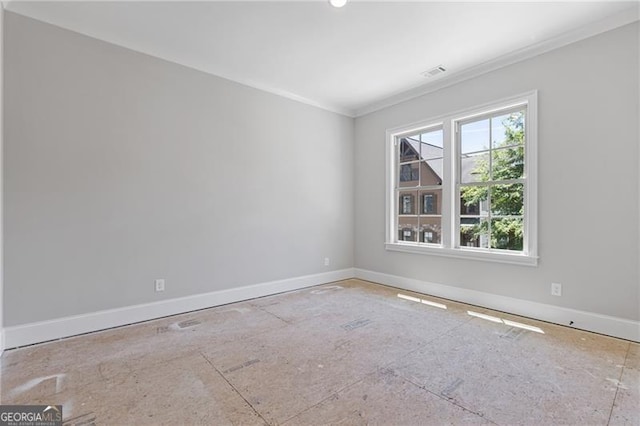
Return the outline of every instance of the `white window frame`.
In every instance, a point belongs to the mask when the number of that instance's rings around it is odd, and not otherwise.
[[[513,264],[531,266],[536,266],[538,261],[537,242],[537,159],[537,134],[538,124],[537,91],[533,91],[507,98],[453,113],[386,130],[385,150],[386,154],[386,229],[385,246],[386,250]],[[455,132],[459,122],[488,115],[515,107],[520,105],[526,105],[525,137],[524,200],[524,230],[523,251],[474,248],[459,245],[459,228],[457,218],[459,214],[459,190],[458,155],[459,149]],[[398,209],[395,184],[398,174],[397,149],[396,145],[399,138],[428,130],[437,127],[443,127],[444,155],[442,198],[441,244],[428,244],[416,242],[398,241],[397,231]]]

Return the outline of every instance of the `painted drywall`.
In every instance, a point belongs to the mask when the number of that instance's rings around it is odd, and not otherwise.
[[[353,119],[315,108],[14,14],[6,11],[5,88],[5,327],[330,271],[353,267]],[[155,278],[166,279],[166,292],[154,293]],[[324,266],[324,257],[330,257],[330,266]]]
[[[3,168],[2,154],[4,150],[3,147],[3,137],[4,133],[3,128],[3,105],[4,101],[3,90],[3,62],[4,30],[4,3],[0,3],[0,188],[2,188]],[[0,190],[0,354],[1,356],[5,348],[4,341],[4,330],[3,326],[4,322],[3,295],[3,280],[4,276],[3,269],[3,230],[2,226],[3,206],[3,195]]]
[[[373,113],[356,119],[355,172],[356,268],[558,306],[633,320],[640,320],[638,247],[639,217],[639,64],[639,25],[634,23]],[[465,109],[529,91],[539,90],[539,207],[539,263],[537,267],[520,266],[384,251],[385,222],[385,129]],[[550,296],[551,281],[563,284],[563,297]]]

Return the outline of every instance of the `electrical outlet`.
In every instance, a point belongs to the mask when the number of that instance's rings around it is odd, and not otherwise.
[[[551,286],[551,294],[555,296],[562,296],[562,285],[559,283],[552,283]]]
[[[155,282],[155,291],[158,292],[163,292],[165,289],[165,280],[163,279],[156,279]]]
[[[330,264],[330,258],[326,257],[324,259],[324,264],[325,266],[329,266]]]

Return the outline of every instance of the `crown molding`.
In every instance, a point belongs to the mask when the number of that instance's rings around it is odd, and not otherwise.
[[[565,46],[632,23],[640,20],[640,3],[637,3],[635,10],[629,9],[577,29],[498,57],[467,69],[455,72],[432,83],[424,84],[409,90],[401,92],[381,100],[377,101],[355,110],[355,117],[360,117],[436,91],[482,75],[534,57]]]
[[[284,90],[280,88],[258,83],[254,81],[235,77],[219,70],[212,70],[178,61],[161,55],[112,41],[106,38],[100,37],[63,26],[57,23],[17,11],[8,6],[17,0],[10,1],[0,1],[4,9],[12,13],[32,19],[52,26],[67,31],[124,49],[200,72],[257,90],[330,112],[345,116],[351,118],[355,118],[355,111],[351,109],[342,107],[338,105],[329,104],[321,102]]]
[[[218,77],[261,91],[265,92],[297,102],[304,104],[330,112],[345,116],[351,118],[356,118],[356,113],[354,110],[320,102],[277,88],[261,84],[248,80],[240,79],[225,75],[224,73],[214,73],[196,68],[193,69]],[[190,67],[181,63],[176,63],[180,66]],[[166,60],[168,59],[160,58]]]
[[[197,66],[188,65],[162,56],[126,46],[73,30],[48,21],[26,15],[14,10],[10,7],[14,1],[0,1],[4,9],[51,25],[130,50],[189,68],[287,99],[351,118],[357,118],[374,112],[476,77],[579,41],[640,20],[640,3],[636,3],[635,9],[628,9],[580,28],[498,57],[475,66],[450,74],[430,83],[425,83],[411,89],[403,91],[354,109],[348,108],[338,105],[321,102],[278,88],[248,80],[238,78],[219,71],[205,70]]]

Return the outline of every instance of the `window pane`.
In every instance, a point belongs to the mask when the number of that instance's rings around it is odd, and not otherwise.
[[[524,175],[524,146],[515,146],[517,147],[498,149],[492,151],[492,180],[498,180],[521,179]]]
[[[420,135],[421,141],[421,155],[422,159],[428,160],[429,159],[443,157],[443,130],[439,129],[428,133],[424,133]]]
[[[484,217],[488,216],[488,196],[489,188],[485,186],[462,186],[460,190],[461,199],[460,200],[460,214],[463,216],[468,215],[473,216]]]
[[[421,162],[420,171],[421,186],[436,185],[442,185],[443,173],[443,158],[438,158],[440,159],[435,159]]]
[[[523,247],[523,220],[520,218],[503,218],[499,219],[493,219],[491,222],[491,244],[492,248],[508,250],[522,251]]]
[[[524,110],[517,112],[501,115],[491,119],[492,141],[492,148],[498,148],[511,145],[520,145],[524,144],[524,119],[525,115]]]
[[[490,122],[489,118],[482,120],[461,125],[461,153],[478,152],[476,151],[488,150],[490,146],[490,142],[489,138],[490,134],[489,130]]]
[[[419,169],[420,163],[410,163],[408,164],[401,164],[399,167],[399,187],[414,187],[419,185]]]
[[[400,217],[398,223],[398,241],[409,241],[416,242],[418,235],[418,217]]]
[[[401,162],[416,161],[420,159],[419,154],[420,144],[419,140],[414,139],[410,138],[401,138],[399,145],[399,161]]]
[[[398,215],[416,215],[417,213],[416,205],[417,201],[417,194],[416,190],[411,192],[401,192],[399,195],[399,205],[398,203],[399,208]]]
[[[421,217],[420,219],[419,236],[419,242],[426,243],[437,244],[441,244],[441,236],[442,232],[441,227],[441,217]]]
[[[420,192],[420,215],[441,215],[441,198],[442,190],[424,190]]]
[[[489,248],[489,223],[488,219],[474,218],[476,219],[468,219],[466,224],[461,224],[460,229],[460,247],[472,247]]]
[[[491,210],[492,216],[518,216],[524,214],[524,184],[508,184],[506,185],[495,185],[491,187]]]
[[[489,152],[482,152],[484,153],[462,155],[461,157],[460,178],[462,183],[479,182],[484,182],[490,180],[489,171]]]

